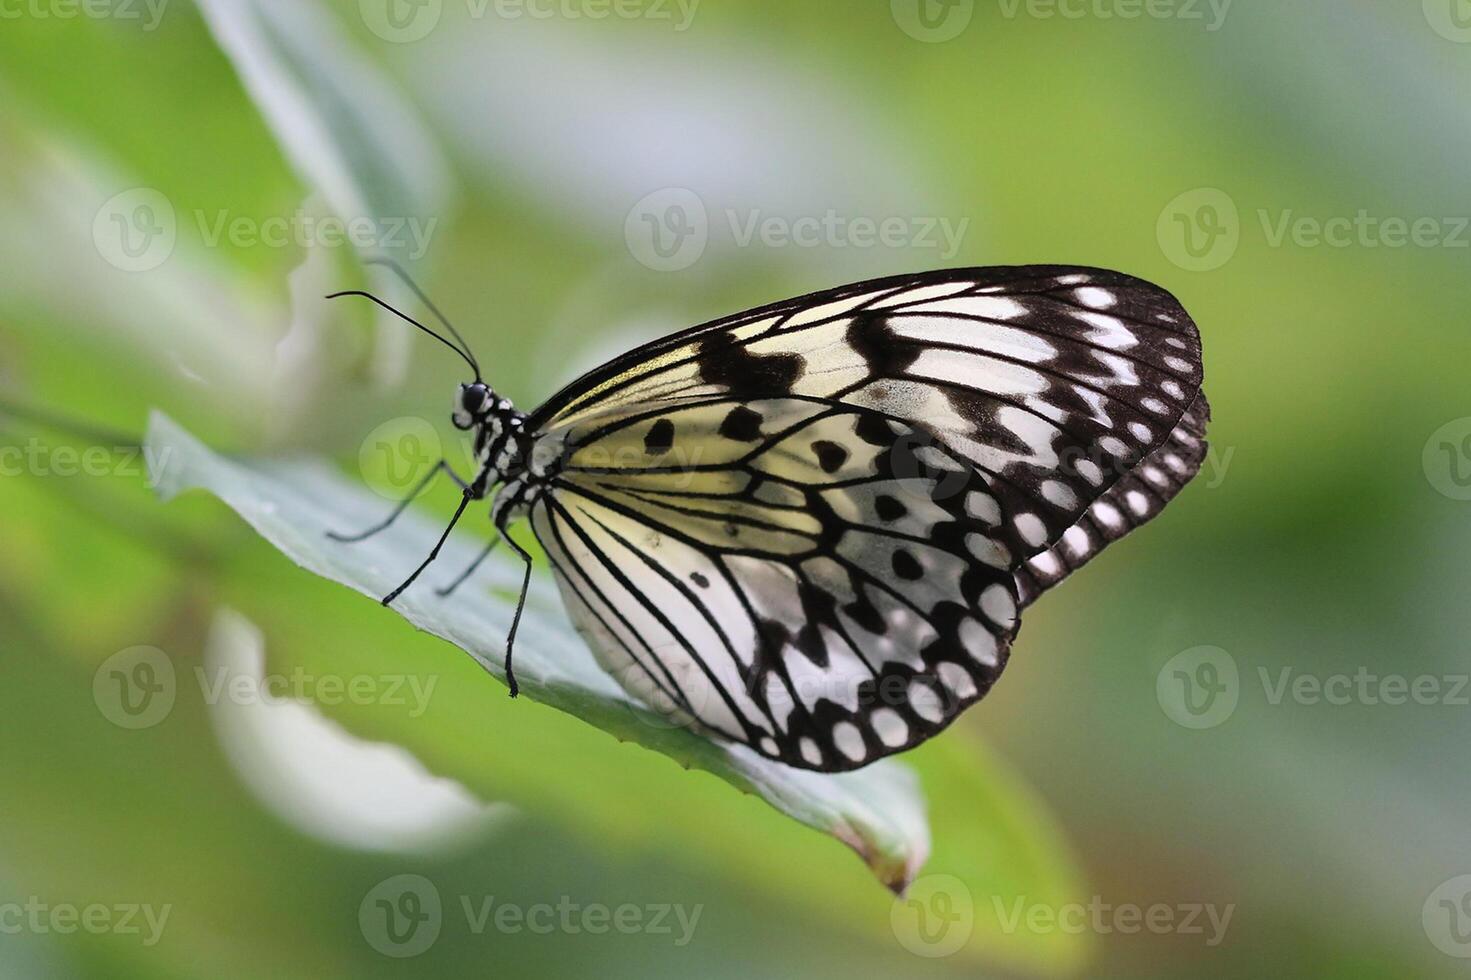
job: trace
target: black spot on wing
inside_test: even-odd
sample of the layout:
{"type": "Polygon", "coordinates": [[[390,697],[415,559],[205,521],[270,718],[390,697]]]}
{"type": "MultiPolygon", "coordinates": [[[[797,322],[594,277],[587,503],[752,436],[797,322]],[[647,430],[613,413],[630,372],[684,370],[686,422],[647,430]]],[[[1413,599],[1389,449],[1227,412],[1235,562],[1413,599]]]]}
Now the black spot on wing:
{"type": "Polygon", "coordinates": [[[721,436],[740,442],[754,442],[761,438],[761,425],[763,418],[760,414],[742,405],[732,409],[721,422],[718,431],[721,436]]]}
{"type": "Polygon", "coordinates": [[[924,571],[918,560],[909,552],[901,548],[894,551],[892,557],[892,565],[894,572],[899,578],[911,581],[916,581],[923,577],[924,571]]]}
{"type": "Polygon", "coordinates": [[[819,464],[824,471],[830,474],[837,472],[844,464],[849,456],[848,450],[840,444],[827,440],[818,440],[813,442],[811,447],[817,457],[819,464]]]}
{"type": "Polygon", "coordinates": [[[920,346],[899,340],[888,327],[882,313],[866,313],[854,317],[849,327],[845,338],[850,346],[864,359],[871,373],[877,377],[894,377],[902,375],[915,361],[923,350],[920,346]]]}
{"type": "Polygon", "coordinates": [[[904,517],[908,512],[904,504],[895,497],[885,494],[875,496],[874,503],[875,511],[880,519],[886,523],[890,523],[904,517]]]}
{"type": "Polygon", "coordinates": [[[873,413],[865,413],[859,416],[854,428],[855,434],[866,443],[873,446],[886,447],[894,443],[896,436],[895,430],[890,423],[877,414],[873,413]]]}
{"type": "Polygon", "coordinates": [[[673,447],[674,431],[673,423],[668,418],[663,418],[653,424],[646,435],[644,441],[645,451],[650,455],[661,455],[668,452],[673,447]]]}
{"type": "Polygon", "coordinates": [[[703,342],[697,355],[701,380],[707,383],[719,385],[736,394],[757,396],[784,393],[792,389],[805,371],[805,359],[800,355],[789,351],[762,355],[754,353],[746,346],[730,346],[723,338],[717,337],[703,342]]]}

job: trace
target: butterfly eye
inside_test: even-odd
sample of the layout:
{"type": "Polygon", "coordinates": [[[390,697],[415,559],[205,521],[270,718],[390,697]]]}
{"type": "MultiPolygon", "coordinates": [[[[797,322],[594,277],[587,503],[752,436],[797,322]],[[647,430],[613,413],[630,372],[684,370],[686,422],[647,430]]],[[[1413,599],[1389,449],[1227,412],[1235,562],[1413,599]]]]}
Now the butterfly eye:
{"type": "Polygon", "coordinates": [[[489,400],[489,389],[485,384],[477,382],[463,387],[462,392],[462,404],[465,410],[474,415],[480,415],[489,400]]]}
{"type": "Polygon", "coordinates": [[[467,430],[473,427],[483,411],[490,398],[488,387],[481,382],[461,386],[458,402],[452,416],[452,422],[459,430],[467,430]]]}

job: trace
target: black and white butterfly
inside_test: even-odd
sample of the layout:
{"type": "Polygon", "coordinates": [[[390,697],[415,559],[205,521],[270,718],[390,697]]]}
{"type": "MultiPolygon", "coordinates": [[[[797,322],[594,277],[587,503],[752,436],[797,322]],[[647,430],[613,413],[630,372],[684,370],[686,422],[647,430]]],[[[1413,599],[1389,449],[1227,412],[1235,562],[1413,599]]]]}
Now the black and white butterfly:
{"type": "MultiPolygon", "coordinates": [[[[465,482],[458,512],[494,491],[492,522],[530,570],[531,558],[508,535],[509,523],[525,516],[546,553],[570,615],[604,667],[639,698],[715,737],[737,742],[793,767],[848,771],[927,740],[989,691],[1006,665],[1022,608],[1124,534],[1155,516],[1199,469],[1206,450],[1201,348],[1196,326],[1177,301],[1158,286],[1118,273],[1078,266],[962,268],[861,282],[791,299],[704,324],[640,347],[582,376],[528,416],[490,389],[460,336],[417,289],[460,346],[411,321],[458,351],[476,373],[458,392],[453,421],[473,434],[479,472],[465,482]]],[[[507,676],[514,696],[513,625],[507,644],[507,676]]],[[[438,554],[438,548],[384,604],[407,588],[438,554]]]]}

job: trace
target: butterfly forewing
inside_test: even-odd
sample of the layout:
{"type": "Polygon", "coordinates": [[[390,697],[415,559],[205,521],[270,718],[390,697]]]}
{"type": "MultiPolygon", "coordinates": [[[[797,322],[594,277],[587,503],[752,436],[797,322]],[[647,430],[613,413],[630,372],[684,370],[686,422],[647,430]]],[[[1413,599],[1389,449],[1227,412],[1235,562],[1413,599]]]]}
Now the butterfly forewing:
{"type": "Polygon", "coordinates": [[[537,438],[562,460],[532,509],[533,526],[549,553],[569,608],[605,664],[632,691],[722,736],[799,767],[850,769],[923,741],[986,692],[1004,667],[1019,607],[1161,507],[1199,467],[1206,416],[1198,335],[1178,302],[1156,286],[1115,273],[1066,266],[963,270],[855,284],[716,321],[634,351],[571,385],[532,416],[537,438]]]}

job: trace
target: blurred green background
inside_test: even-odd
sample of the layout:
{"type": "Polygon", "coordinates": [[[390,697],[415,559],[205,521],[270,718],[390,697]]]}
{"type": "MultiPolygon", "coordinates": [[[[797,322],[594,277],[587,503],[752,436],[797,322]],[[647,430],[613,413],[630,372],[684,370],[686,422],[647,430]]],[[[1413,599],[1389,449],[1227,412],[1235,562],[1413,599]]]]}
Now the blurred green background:
{"type": "MultiPolygon", "coordinates": [[[[1470,304],[1471,12],[1464,0],[1206,3],[1202,0],[867,0],[843,5],[769,0],[237,0],[18,0],[0,4],[0,378],[6,398],[119,432],[88,440],[0,412],[0,977],[805,976],[1453,976],[1471,955],[1466,568],[1471,536],[1470,304]],[[401,258],[469,336],[493,384],[527,409],[586,366],[659,333],[767,301],[863,277],[945,266],[1061,262],[1117,267],[1173,290],[1200,323],[1214,420],[1206,468],[1156,523],[1118,544],[1031,610],[1004,683],[941,740],[912,753],[931,801],[934,850],[918,905],[890,896],[845,848],[714,780],[529,702],[513,703],[463,655],[360,597],[294,568],[211,497],[156,503],[136,455],[84,452],[136,439],[155,406],[228,452],[317,454],[391,498],[437,446],[458,452],[447,410],[463,367],[445,351],[321,294],[363,284],[394,292],[356,263],[368,251],[401,258]],[[431,943],[406,950],[374,931],[375,903],[400,875],[421,875],[444,905],[431,943]],[[306,678],[295,701],[211,695],[198,671],[263,655],[272,676],[306,678]],[[116,666],[147,662],[177,678],[164,709],[129,715],[112,686],[116,666]],[[334,697],[325,681],[364,680],[363,697],[334,697]],[[514,917],[571,907],[544,931],[514,917]],[[582,915],[639,915],[598,933],[582,915]],[[405,681],[436,685],[416,704],[405,681]]],[[[441,487],[421,507],[445,510],[454,496],[441,487]]]]}

